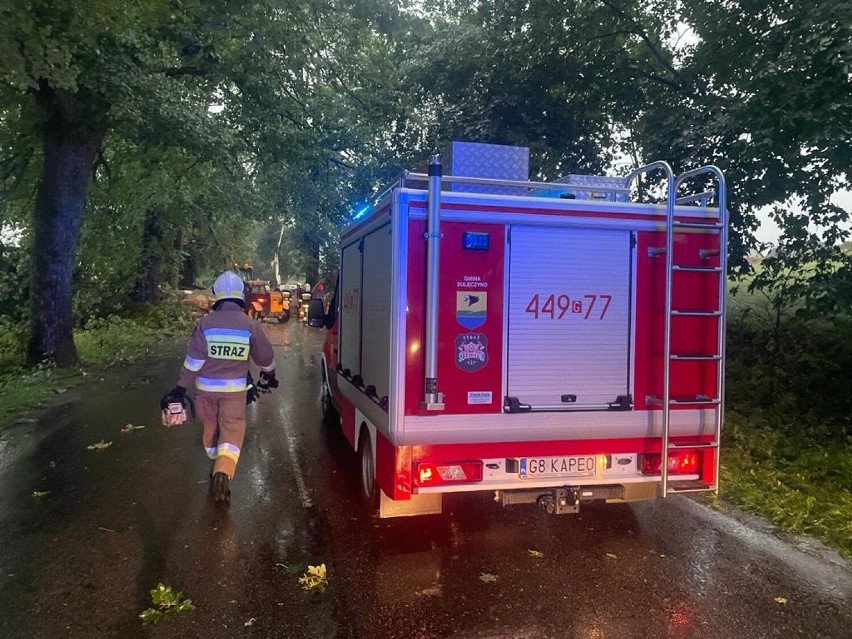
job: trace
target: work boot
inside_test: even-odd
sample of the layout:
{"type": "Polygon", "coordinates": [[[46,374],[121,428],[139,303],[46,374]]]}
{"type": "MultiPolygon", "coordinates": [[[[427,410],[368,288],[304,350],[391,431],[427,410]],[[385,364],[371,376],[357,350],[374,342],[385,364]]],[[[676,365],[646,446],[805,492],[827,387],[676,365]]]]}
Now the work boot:
{"type": "Polygon", "coordinates": [[[225,473],[217,472],[213,474],[212,489],[214,502],[219,503],[225,506],[230,506],[230,491],[229,484],[230,478],[225,473]]]}

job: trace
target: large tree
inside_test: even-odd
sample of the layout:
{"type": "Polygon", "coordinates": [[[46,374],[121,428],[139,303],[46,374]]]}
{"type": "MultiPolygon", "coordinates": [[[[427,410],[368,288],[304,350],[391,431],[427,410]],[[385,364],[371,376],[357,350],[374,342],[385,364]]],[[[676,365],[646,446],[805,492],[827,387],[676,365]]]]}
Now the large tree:
{"type": "Polygon", "coordinates": [[[75,364],[76,354],[72,333],[72,275],[87,192],[107,132],[121,127],[145,135],[168,121],[177,140],[198,136],[209,131],[207,108],[216,85],[217,54],[214,24],[228,22],[230,3],[177,3],[164,0],[144,0],[130,4],[107,0],[83,4],[52,0],[30,2],[14,1],[3,5],[0,32],[3,88],[0,99],[7,108],[19,107],[29,134],[41,140],[42,160],[33,217],[32,331],[29,350],[30,360],[52,359],[60,364],[75,364]]]}
{"type": "MultiPolygon", "coordinates": [[[[682,0],[677,27],[686,32],[678,53],[678,79],[670,86],[648,85],[648,100],[635,130],[647,154],[672,154],[679,169],[713,162],[725,169],[730,185],[730,210],[735,231],[731,253],[735,263],[747,267],[743,258],[756,244],[751,232],[757,227],[757,212],[768,209],[782,229],[781,251],[776,251],[756,282],[768,286],[790,268],[800,269],[813,260],[828,265],[844,256],[837,250],[848,226],[849,213],[830,201],[836,190],[850,187],[852,152],[852,4],[845,0],[796,0],[789,2],[682,0]]],[[[815,287],[803,286],[800,293],[817,291],[815,287]]]]}
{"type": "MultiPolygon", "coordinates": [[[[125,139],[136,145],[173,146],[202,161],[242,168],[248,181],[258,180],[264,164],[302,157],[311,144],[312,165],[321,164],[348,150],[330,135],[318,135],[318,123],[323,122],[325,132],[346,128],[349,122],[329,120],[336,114],[317,106],[315,99],[329,73],[341,75],[335,86],[345,87],[346,60],[340,59],[333,43],[367,41],[377,32],[366,20],[353,20],[347,13],[352,6],[362,11],[362,3],[309,0],[297,3],[280,0],[141,0],[132,3],[98,0],[83,4],[57,0],[11,0],[0,7],[0,128],[12,128],[24,139],[38,138],[42,152],[33,217],[32,327],[29,354],[32,361],[48,359],[64,365],[77,361],[72,332],[72,277],[83,215],[92,176],[109,166],[111,140],[125,139]],[[347,27],[333,32],[335,25],[347,27]]],[[[160,211],[155,202],[144,210],[148,221],[141,227],[150,239],[157,239],[160,211]]]]}

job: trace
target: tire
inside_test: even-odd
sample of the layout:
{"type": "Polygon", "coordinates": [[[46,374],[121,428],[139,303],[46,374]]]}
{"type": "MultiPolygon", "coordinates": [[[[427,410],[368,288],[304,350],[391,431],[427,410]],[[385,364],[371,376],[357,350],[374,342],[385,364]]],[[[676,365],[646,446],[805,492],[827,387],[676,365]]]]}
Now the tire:
{"type": "Polygon", "coordinates": [[[278,319],[279,323],[286,323],[290,320],[290,314],[289,310],[284,312],[278,316],[278,319]]]}
{"type": "Polygon", "coordinates": [[[360,480],[360,492],[362,500],[367,508],[374,510],[378,508],[379,500],[379,489],[375,480],[375,471],[373,453],[373,445],[367,429],[363,429],[360,437],[358,450],[359,458],[360,480]]]}
{"type": "Polygon", "coordinates": [[[336,408],[333,403],[327,379],[327,372],[323,363],[322,368],[322,375],[320,401],[322,418],[326,425],[331,426],[335,425],[340,427],[340,416],[336,408]]]}

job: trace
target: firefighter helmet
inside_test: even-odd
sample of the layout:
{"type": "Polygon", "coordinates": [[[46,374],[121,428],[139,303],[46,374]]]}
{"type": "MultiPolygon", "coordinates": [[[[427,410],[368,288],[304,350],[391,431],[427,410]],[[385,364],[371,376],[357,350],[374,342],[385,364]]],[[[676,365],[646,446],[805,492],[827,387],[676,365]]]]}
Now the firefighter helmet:
{"type": "Polygon", "coordinates": [[[237,274],[232,271],[224,271],[216,280],[213,286],[213,291],[216,303],[228,299],[236,301],[244,304],[245,299],[244,282],[237,274]]]}

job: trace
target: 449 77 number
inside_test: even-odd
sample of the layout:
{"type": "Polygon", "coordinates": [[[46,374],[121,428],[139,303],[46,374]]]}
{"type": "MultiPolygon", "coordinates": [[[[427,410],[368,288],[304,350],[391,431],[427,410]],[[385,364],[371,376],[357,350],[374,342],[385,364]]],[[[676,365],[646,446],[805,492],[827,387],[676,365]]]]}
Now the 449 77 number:
{"type": "Polygon", "coordinates": [[[541,294],[537,293],[532,296],[524,311],[533,315],[534,319],[562,319],[568,314],[581,316],[585,320],[603,320],[606,315],[612,300],[612,294],[589,294],[573,298],[566,294],[541,294]]]}

